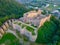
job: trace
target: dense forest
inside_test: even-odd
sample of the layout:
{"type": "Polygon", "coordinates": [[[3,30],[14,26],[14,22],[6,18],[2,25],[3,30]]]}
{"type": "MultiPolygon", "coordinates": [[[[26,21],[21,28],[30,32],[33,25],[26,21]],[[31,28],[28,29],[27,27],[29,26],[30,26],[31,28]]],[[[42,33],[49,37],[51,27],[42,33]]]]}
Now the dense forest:
{"type": "Polygon", "coordinates": [[[55,16],[51,16],[50,21],[46,21],[43,26],[38,29],[38,36],[36,40],[37,43],[41,43],[51,45],[60,45],[60,20],[58,20],[55,16]]]}
{"type": "Polygon", "coordinates": [[[23,12],[24,13],[30,10],[31,9],[28,9],[23,5],[19,3],[14,0],[0,0],[0,26],[7,20],[9,19],[22,17],[23,16],[23,12]]]}

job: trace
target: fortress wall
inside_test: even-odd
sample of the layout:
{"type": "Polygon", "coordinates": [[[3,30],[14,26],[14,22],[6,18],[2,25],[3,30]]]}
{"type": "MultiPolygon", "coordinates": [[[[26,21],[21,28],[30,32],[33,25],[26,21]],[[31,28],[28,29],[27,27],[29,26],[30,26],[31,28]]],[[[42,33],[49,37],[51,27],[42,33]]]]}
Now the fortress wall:
{"type": "Polygon", "coordinates": [[[8,29],[9,26],[10,25],[6,22],[5,21],[5,25],[8,29]]]}
{"type": "Polygon", "coordinates": [[[6,31],[7,27],[4,25],[2,25],[3,30],[6,31]]]}
{"type": "Polygon", "coordinates": [[[2,36],[3,36],[0,32],[0,40],[2,36]]]}
{"type": "Polygon", "coordinates": [[[24,14],[24,17],[33,18],[41,14],[42,10],[39,9],[39,10],[36,11],[36,10],[28,12],[24,14]]]}
{"type": "Polygon", "coordinates": [[[1,27],[0,29],[0,33],[3,34],[4,34],[4,31],[1,27]]]}
{"type": "Polygon", "coordinates": [[[8,29],[11,24],[12,26],[12,22],[15,20],[13,19],[6,21],[0,28],[0,39],[2,37],[5,32],[6,30],[7,32],[7,28],[8,29]]]}
{"type": "Polygon", "coordinates": [[[41,27],[45,22],[50,20],[51,14],[50,15],[42,19],[41,19],[39,27],[41,27]]]}

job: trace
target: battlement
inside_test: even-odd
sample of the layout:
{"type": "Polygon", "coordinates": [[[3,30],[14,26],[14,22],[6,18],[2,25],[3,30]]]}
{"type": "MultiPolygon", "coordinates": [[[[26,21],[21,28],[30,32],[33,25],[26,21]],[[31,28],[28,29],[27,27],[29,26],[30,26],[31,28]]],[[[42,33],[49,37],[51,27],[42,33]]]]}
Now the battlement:
{"type": "Polygon", "coordinates": [[[13,19],[6,21],[0,28],[0,39],[2,37],[4,33],[8,30],[9,26],[13,24],[11,23],[15,20],[13,19]]]}

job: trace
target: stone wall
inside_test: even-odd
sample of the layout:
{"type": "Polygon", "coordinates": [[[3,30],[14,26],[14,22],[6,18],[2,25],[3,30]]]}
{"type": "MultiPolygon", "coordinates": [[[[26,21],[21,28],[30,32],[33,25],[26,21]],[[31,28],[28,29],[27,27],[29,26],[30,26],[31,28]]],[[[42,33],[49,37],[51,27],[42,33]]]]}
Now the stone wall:
{"type": "Polygon", "coordinates": [[[4,33],[8,30],[9,26],[12,26],[12,21],[13,23],[14,19],[13,19],[6,21],[0,28],[0,39],[2,37],[4,33]]]}
{"type": "Polygon", "coordinates": [[[48,15],[48,16],[42,19],[41,19],[39,27],[41,27],[45,22],[50,20],[51,14],[48,15]]]}
{"type": "Polygon", "coordinates": [[[36,10],[31,11],[24,14],[24,17],[32,18],[36,17],[41,14],[42,10],[40,9],[36,11],[36,10]]]}

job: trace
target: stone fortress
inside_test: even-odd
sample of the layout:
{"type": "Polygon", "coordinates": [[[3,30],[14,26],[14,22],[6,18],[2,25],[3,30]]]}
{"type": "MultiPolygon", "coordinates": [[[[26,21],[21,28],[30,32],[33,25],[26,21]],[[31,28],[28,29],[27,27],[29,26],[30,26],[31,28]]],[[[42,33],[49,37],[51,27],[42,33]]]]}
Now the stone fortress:
{"type": "Polygon", "coordinates": [[[51,16],[51,14],[47,15],[42,15],[41,12],[42,14],[42,10],[39,9],[39,10],[36,11],[36,10],[25,13],[23,17],[19,19],[23,22],[26,23],[36,26],[38,26],[39,27],[43,25],[45,21],[49,20],[51,16]]]}
{"type": "MultiPolygon", "coordinates": [[[[42,10],[39,9],[39,10],[36,11],[36,10],[25,13],[24,16],[16,20],[14,19],[9,20],[4,23],[0,28],[0,39],[8,29],[10,25],[11,26],[12,26],[14,30],[14,27],[20,31],[20,33],[22,33],[27,36],[27,38],[28,36],[31,41],[35,41],[36,40],[37,36],[37,34],[34,36],[32,36],[31,32],[27,31],[27,29],[23,28],[25,29],[19,29],[22,27],[15,25],[17,24],[12,23],[16,21],[19,22],[19,21],[24,23],[30,26],[35,25],[33,26],[41,27],[45,22],[50,20],[51,14],[47,15],[43,15],[41,14],[42,10]],[[36,38],[34,38],[35,36],[36,38]],[[17,27],[16,28],[16,26],[17,26],[17,27]],[[23,33],[23,32],[24,32],[25,33],[23,33]],[[29,33],[29,34],[28,35],[28,33],[29,33]]],[[[35,31],[37,31],[36,29],[35,31]]]]}

